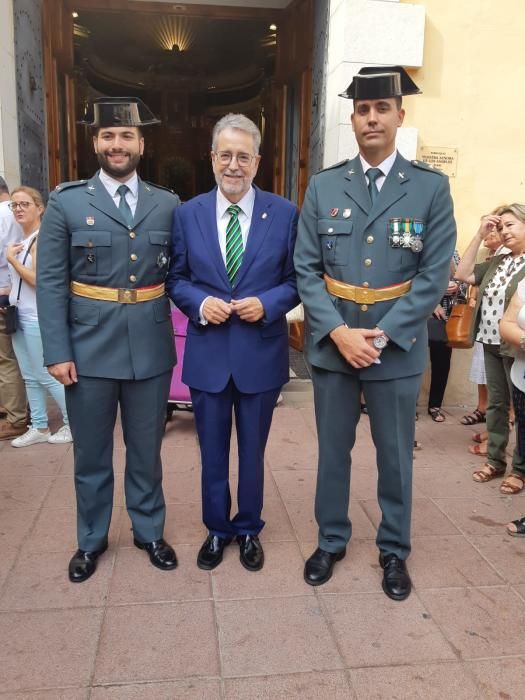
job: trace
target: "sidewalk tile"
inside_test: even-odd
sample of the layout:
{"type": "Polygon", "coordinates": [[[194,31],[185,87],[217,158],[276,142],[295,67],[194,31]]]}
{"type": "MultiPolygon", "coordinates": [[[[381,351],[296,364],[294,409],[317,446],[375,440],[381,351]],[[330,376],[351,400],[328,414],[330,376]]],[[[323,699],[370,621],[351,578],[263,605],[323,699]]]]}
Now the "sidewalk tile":
{"type": "Polygon", "coordinates": [[[57,688],[50,690],[24,691],[20,693],[8,693],[0,695],[2,700],[88,700],[90,692],[90,688],[71,688],[67,689],[57,688]]]}
{"type": "Polygon", "coordinates": [[[19,511],[0,511],[0,554],[12,549],[18,549],[23,542],[25,546],[27,536],[33,525],[38,515],[38,511],[21,510],[19,511]]]}
{"type": "Polygon", "coordinates": [[[186,681],[178,681],[162,683],[145,683],[130,685],[103,687],[94,687],[89,700],[221,700],[220,685],[219,680],[203,680],[193,679],[186,681]]]}
{"type": "MultiPolygon", "coordinates": [[[[504,527],[509,521],[521,516],[523,507],[522,503],[516,503],[516,499],[496,495],[485,490],[476,498],[452,499],[435,499],[435,503],[444,514],[464,533],[468,535],[475,535],[498,534],[504,531],[504,527]]],[[[482,489],[488,484],[482,484],[477,487],[482,489]]]]}
{"type": "Polygon", "coordinates": [[[303,469],[292,469],[278,470],[274,469],[272,473],[278,488],[281,498],[286,502],[297,500],[309,500],[313,504],[315,493],[316,482],[317,476],[316,471],[303,469]]]}
{"type": "MultiPolygon", "coordinates": [[[[201,676],[204,669],[207,676],[218,676],[219,666],[214,617],[211,602],[192,602],[120,606],[108,608],[102,629],[96,663],[94,679],[96,683],[170,680],[201,676]]],[[[159,572],[159,576],[169,576],[169,572],[159,572]]]]}
{"type": "MultiPolygon", "coordinates": [[[[491,564],[505,581],[512,583],[516,583],[525,584],[525,539],[509,536],[503,529],[494,534],[472,537],[471,542],[491,564]]],[[[484,585],[480,583],[475,585],[484,585]]]]}
{"type": "Polygon", "coordinates": [[[6,475],[2,475],[0,482],[0,512],[16,510],[37,510],[42,504],[56,477],[22,475],[18,476],[6,475]]]}
{"type": "MultiPolygon", "coordinates": [[[[66,552],[69,558],[77,548],[76,508],[68,508],[43,508],[35,522],[30,538],[23,544],[26,551],[43,553],[48,552],[66,552]]],[[[109,548],[114,549],[118,540],[118,536],[123,509],[119,507],[114,507],[112,517],[109,534],[109,548]]]]}
{"type": "Polygon", "coordinates": [[[333,672],[299,673],[291,675],[284,675],[247,678],[225,679],[225,700],[351,700],[355,697],[351,690],[348,680],[344,671],[335,671],[333,672]]]}
{"type": "Polygon", "coordinates": [[[218,602],[216,608],[223,673],[225,677],[237,676],[240,669],[244,675],[268,675],[310,671],[334,670],[342,668],[342,662],[326,622],[316,601],[311,595],[291,598],[276,598],[257,600],[218,602]]]}
{"type": "Polygon", "coordinates": [[[480,697],[487,698],[497,698],[501,700],[518,700],[524,696],[525,660],[525,656],[503,659],[495,659],[465,662],[467,666],[478,680],[480,685],[480,697]]]}

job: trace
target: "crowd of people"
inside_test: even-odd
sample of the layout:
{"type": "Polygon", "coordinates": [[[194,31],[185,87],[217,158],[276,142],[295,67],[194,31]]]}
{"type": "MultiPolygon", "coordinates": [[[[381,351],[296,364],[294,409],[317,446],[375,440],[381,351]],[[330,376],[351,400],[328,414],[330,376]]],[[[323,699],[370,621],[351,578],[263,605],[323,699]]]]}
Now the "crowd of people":
{"type": "MultiPolygon", "coordinates": [[[[349,515],[351,455],[361,414],[366,409],[377,454],[378,496],[382,517],[376,536],[385,595],[398,602],[408,598],[412,586],[406,563],[411,547],[412,470],[417,400],[430,353],[431,377],[427,411],[436,424],[446,421],[443,403],[452,353],[444,328],[454,303],[465,301],[468,287],[477,288],[471,377],[478,387],[478,406],[460,421],[466,425],[486,424],[487,431],[476,433],[473,453],[487,458],[471,477],[480,484],[502,476],[501,493],[517,495],[525,484],[525,205],[503,205],[486,215],[460,260],[456,250],[456,230],[448,178],[425,163],[405,160],[395,149],[395,136],[405,116],[401,97],[421,92],[402,67],[361,68],[341,97],[353,100],[352,124],[360,154],[322,171],[311,179],[300,215],[292,202],[252,185],[260,162],[261,135],[256,124],[242,114],[228,114],[216,123],[211,140],[211,166],[218,187],[184,204],[170,191],[142,180],[136,172],[145,147],[144,128],[159,122],[139,98],[99,98],[90,104],[82,123],[90,127],[100,169],[91,179],[61,184],[50,196],[46,212],[40,192],[23,185],[10,192],[0,179],[0,401],[5,412],[0,437],[15,447],[73,442],[78,546],[67,568],[70,581],[78,584],[91,577],[107,547],[113,500],[113,433],[119,407],[126,449],[125,492],[135,546],[145,551],[154,567],[168,572],[178,566],[175,550],[163,539],[165,513],[160,452],[171,373],[175,362],[169,297],[190,319],[182,379],[190,388],[202,462],[202,514],[208,533],[197,555],[197,566],[210,571],[221,563],[225,548],[236,540],[241,564],[251,572],[265,565],[261,542],[265,448],[281,387],[288,381],[287,312],[303,301],[307,327],[305,352],[312,371],[319,451],[315,514],[319,529],[318,546],[305,563],[304,580],[314,587],[328,582],[353,533],[349,515]],[[236,515],[231,514],[230,448],[233,420],[237,431],[239,472],[236,515]],[[60,409],[63,425],[51,434],[46,407],[49,393],[60,409]],[[506,451],[515,414],[516,443],[508,475],[506,451]],[[15,316],[16,328],[8,328],[8,317],[15,316]]],[[[510,535],[525,536],[525,517],[506,526],[510,535]]]]}

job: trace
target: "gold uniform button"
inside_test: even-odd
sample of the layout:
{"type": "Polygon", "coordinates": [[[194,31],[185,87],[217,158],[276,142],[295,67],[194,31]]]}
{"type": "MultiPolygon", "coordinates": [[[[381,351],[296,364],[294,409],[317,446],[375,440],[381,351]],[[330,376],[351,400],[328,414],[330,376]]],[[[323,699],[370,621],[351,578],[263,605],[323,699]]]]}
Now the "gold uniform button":
{"type": "Polygon", "coordinates": [[[139,257],[135,254],[133,252],[130,256],[130,258],[132,261],[136,261],[138,258],[139,257]]]}
{"type": "Polygon", "coordinates": [[[368,306],[365,304],[364,304],[360,306],[361,310],[361,311],[366,312],[368,310],[368,306]]]}
{"type": "Polygon", "coordinates": [[[366,240],[368,244],[369,243],[370,244],[374,242],[374,237],[371,235],[369,235],[366,240]]]}
{"type": "Polygon", "coordinates": [[[369,286],[369,283],[367,282],[363,282],[362,286],[366,288],[370,287],[369,286]]]}
{"type": "Polygon", "coordinates": [[[365,266],[370,267],[372,264],[372,260],[368,258],[364,260],[364,264],[365,266]]]}
{"type": "Polygon", "coordinates": [[[131,239],[135,239],[136,237],[136,233],[133,231],[132,230],[129,234],[129,236],[131,239]]]}
{"type": "Polygon", "coordinates": [[[130,275],[129,277],[129,281],[133,283],[137,281],[137,279],[135,275],[130,275]]]}

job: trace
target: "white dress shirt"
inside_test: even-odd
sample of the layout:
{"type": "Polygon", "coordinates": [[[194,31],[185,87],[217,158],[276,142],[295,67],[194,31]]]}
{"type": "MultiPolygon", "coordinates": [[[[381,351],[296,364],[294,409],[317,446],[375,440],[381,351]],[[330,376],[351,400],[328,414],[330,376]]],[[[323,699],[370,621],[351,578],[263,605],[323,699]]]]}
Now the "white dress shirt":
{"type": "Polygon", "coordinates": [[[0,203],[0,289],[9,287],[10,285],[6,255],[6,249],[9,244],[16,242],[21,241],[23,237],[23,230],[16,221],[13,214],[9,208],[9,201],[4,201],[0,203]]]}
{"type": "Polygon", "coordinates": [[[365,172],[370,168],[375,167],[380,169],[383,174],[378,177],[375,182],[377,187],[378,191],[380,191],[388,174],[392,168],[394,163],[397,156],[397,151],[395,151],[390,155],[383,161],[377,166],[372,166],[365,160],[361,154],[359,156],[363,170],[365,174],[365,178],[368,186],[369,182],[369,179],[365,172]]]}
{"type": "Polygon", "coordinates": [[[138,199],[138,177],[136,171],[130,176],[129,180],[122,182],[113,178],[102,169],[99,171],[99,178],[118,209],[120,201],[120,195],[117,191],[120,186],[124,184],[128,187],[125,197],[133,215],[135,215],[138,199]]]}

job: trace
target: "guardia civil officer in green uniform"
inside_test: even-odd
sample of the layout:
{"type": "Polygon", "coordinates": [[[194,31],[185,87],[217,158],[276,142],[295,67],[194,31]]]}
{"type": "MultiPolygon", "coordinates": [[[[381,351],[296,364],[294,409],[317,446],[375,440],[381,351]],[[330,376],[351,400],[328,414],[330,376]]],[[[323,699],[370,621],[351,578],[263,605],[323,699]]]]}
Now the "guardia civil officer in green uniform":
{"type": "Polygon", "coordinates": [[[395,600],[403,600],[410,594],[411,584],[405,562],[410,552],[411,489],[415,410],[422,375],[427,363],[427,321],[447,285],[456,232],[448,178],[419,161],[408,161],[395,150],[396,132],[403,122],[402,96],[421,92],[401,67],[375,67],[362,69],[342,96],[354,100],[352,124],[359,148],[358,156],[322,171],[311,179],[301,214],[295,253],[298,289],[306,310],[307,330],[306,352],[312,367],[319,449],[319,457],[315,512],[319,528],[319,547],[306,562],[304,575],[307,583],[320,586],[331,577],[335,562],[343,558],[353,530],[348,514],[351,458],[360,412],[360,392],[364,394],[377,456],[379,505],[383,514],[377,535],[385,594],[395,600]]]}
{"type": "Polygon", "coordinates": [[[126,449],[125,482],[126,505],[132,524],[135,545],[148,553],[152,564],[165,571],[177,567],[175,552],[163,539],[165,515],[160,450],[171,374],[175,359],[169,302],[164,287],[170,256],[170,228],[174,208],[180,204],[178,197],[165,189],[142,181],[136,171],[145,147],[141,128],[159,122],[138,98],[102,98],[93,102],[83,122],[93,128],[93,144],[101,168],[91,179],[59,185],[52,194],[40,229],[37,280],[38,313],[44,349],[44,362],[50,373],[66,386],[66,401],[74,443],[78,549],[68,565],[71,582],[83,582],[95,572],[97,558],[106,550],[113,503],[113,433],[119,405],[126,449]]]}

